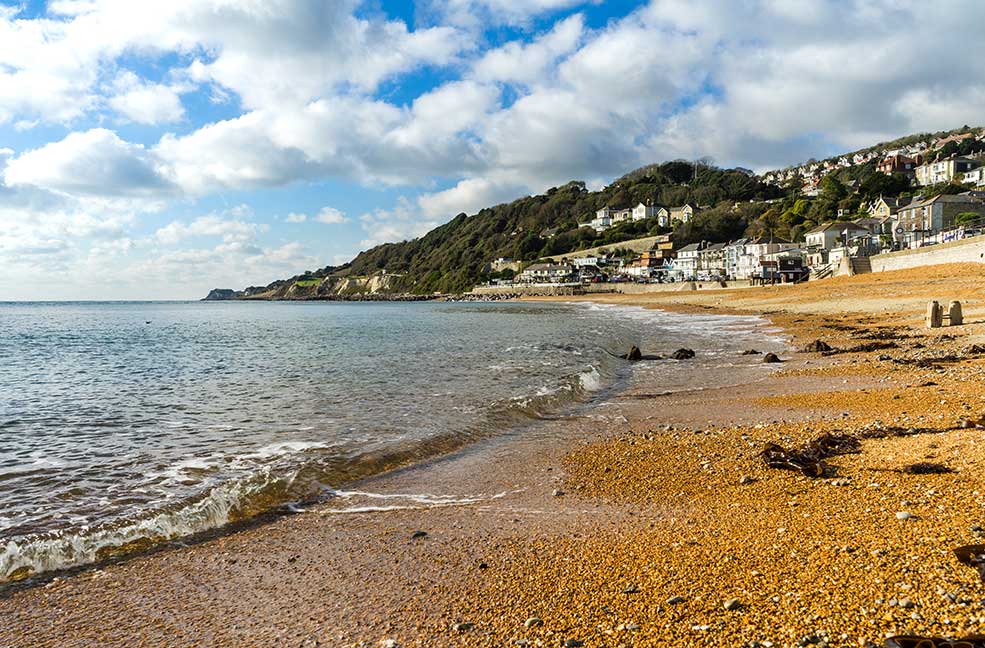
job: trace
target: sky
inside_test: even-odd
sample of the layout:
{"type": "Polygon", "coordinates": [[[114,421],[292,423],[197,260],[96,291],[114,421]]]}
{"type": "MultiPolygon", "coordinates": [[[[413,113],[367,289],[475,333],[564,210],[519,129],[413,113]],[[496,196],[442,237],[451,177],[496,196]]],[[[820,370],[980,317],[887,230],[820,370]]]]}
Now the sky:
{"type": "Polygon", "coordinates": [[[985,6],[980,0],[611,0],[168,0],[0,0],[0,300],[133,299],[197,299],[214,287],[241,288],[344,262],[370,246],[413,238],[454,217],[578,179],[597,189],[637,166],[671,159],[710,156],[720,165],[766,170],[858,148],[905,134],[980,124],[985,97],[985,39],[979,37],[985,6]]]}

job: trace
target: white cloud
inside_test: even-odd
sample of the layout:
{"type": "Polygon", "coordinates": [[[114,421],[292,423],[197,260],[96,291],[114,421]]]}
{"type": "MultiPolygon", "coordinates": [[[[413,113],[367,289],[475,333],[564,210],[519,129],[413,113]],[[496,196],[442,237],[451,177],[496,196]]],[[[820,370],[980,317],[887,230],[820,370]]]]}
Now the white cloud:
{"type": "Polygon", "coordinates": [[[302,213],[296,213],[292,212],[287,215],[285,219],[287,223],[297,224],[306,222],[308,218],[306,214],[302,213]]]}
{"type": "Polygon", "coordinates": [[[114,86],[116,94],[108,99],[109,105],[127,120],[138,123],[152,125],[181,121],[185,113],[178,91],[173,87],[161,84],[143,82],[132,72],[128,71],[120,76],[114,86]]]}
{"type": "Polygon", "coordinates": [[[187,223],[179,221],[174,221],[156,231],[154,236],[157,241],[164,244],[175,244],[187,238],[202,237],[221,237],[225,243],[244,243],[254,239],[261,228],[257,224],[233,219],[228,219],[216,214],[212,214],[195,219],[187,223]]]}
{"type": "Polygon", "coordinates": [[[370,213],[366,213],[359,217],[360,224],[367,236],[359,242],[363,250],[383,243],[408,240],[421,236],[441,223],[437,220],[422,220],[419,215],[419,211],[407,198],[401,198],[396,207],[390,210],[377,209],[370,213]]]}
{"type": "Polygon", "coordinates": [[[487,52],[473,65],[473,74],[476,79],[482,81],[497,81],[530,84],[542,81],[545,75],[549,75],[557,61],[574,50],[584,36],[584,17],[580,14],[576,14],[554,25],[551,31],[531,42],[514,41],[487,52]]]}
{"type": "Polygon", "coordinates": [[[331,207],[325,207],[320,210],[318,214],[313,217],[313,220],[325,224],[339,224],[348,222],[348,219],[342,211],[331,207]]]}
{"type": "Polygon", "coordinates": [[[125,197],[159,197],[172,191],[173,187],[162,175],[163,170],[158,159],[141,145],[125,142],[111,131],[97,127],[85,132],[71,133],[62,140],[23,153],[9,160],[4,171],[4,181],[9,186],[21,186],[28,185],[74,196],[125,197]]]}

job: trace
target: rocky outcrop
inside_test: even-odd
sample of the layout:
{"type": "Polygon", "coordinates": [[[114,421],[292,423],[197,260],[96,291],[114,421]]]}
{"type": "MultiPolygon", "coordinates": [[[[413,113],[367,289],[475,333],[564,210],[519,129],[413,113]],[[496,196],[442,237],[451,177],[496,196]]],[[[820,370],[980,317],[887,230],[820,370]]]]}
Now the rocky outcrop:
{"type": "Polygon", "coordinates": [[[231,300],[239,298],[243,296],[242,292],[229,289],[221,289],[217,288],[210,291],[203,301],[214,301],[231,300]]]}

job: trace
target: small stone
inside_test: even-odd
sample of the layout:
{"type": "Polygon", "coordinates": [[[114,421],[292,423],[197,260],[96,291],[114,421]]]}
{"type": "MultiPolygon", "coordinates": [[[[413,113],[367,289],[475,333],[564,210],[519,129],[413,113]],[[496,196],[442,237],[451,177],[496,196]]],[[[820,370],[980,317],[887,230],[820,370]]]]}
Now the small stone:
{"type": "Polygon", "coordinates": [[[564,643],[564,648],[579,648],[583,646],[584,642],[580,640],[576,639],[567,639],[564,643]]]}
{"type": "Polygon", "coordinates": [[[901,511],[896,513],[896,518],[900,520],[909,520],[914,516],[909,512],[905,511],[901,511]]]}
{"type": "Polygon", "coordinates": [[[560,497],[564,495],[565,494],[563,490],[559,489],[554,489],[552,493],[554,497],[560,497]]]}
{"type": "Polygon", "coordinates": [[[724,609],[728,611],[734,611],[740,609],[742,606],[741,602],[737,599],[733,598],[725,601],[724,605],[724,609]]]}
{"type": "Polygon", "coordinates": [[[541,618],[535,617],[530,617],[524,622],[524,627],[528,629],[535,627],[543,626],[544,622],[541,618]]]}
{"type": "Polygon", "coordinates": [[[428,533],[422,530],[417,530],[412,534],[411,539],[413,539],[411,540],[424,538],[428,536],[428,533]]]}
{"type": "Polygon", "coordinates": [[[629,623],[631,624],[626,624],[625,629],[625,630],[630,631],[636,631],[640,630],[640,626],[634,623],[629,623]]]}
{"type": "Polygon", "coordinates": [[[755,480],[756,479],[751,476],[747,475],[745,475],[741,477],[739,481],[740,485],[744,485],[749,484],[754,482],[755,480]]]}
{"type": "Polygon", "coordinates": [[[380,648],[398,648],[399,644],[395,639],[389,638],[388,639],[384,639],[379,642],[380,648]]]}
{"type": "Polygon", "coordinates": [[[623,591],[624,594],[632,594],[639,593],[640,591],[639,587],[633,586],[627,586],[623,591]]]}
{"type": "Polygon", "coordinates": [[[914,607],[913,602],[907,598],[903,598],[898,601],[898,606],[905,609],[909,609],[914,607]]]}
{"type": "Polygon", "coordinates": [[[764,356],[763,361],[765,363],[779,363],[784,362],[774,353],[768,353],[764,356]]]}
{"type": "Polygon", "coordinates": [[[666,603],[670,605],[676,605],[684,602],[685,598],[681,596],[674,596],[667,599],[666,603]]]}

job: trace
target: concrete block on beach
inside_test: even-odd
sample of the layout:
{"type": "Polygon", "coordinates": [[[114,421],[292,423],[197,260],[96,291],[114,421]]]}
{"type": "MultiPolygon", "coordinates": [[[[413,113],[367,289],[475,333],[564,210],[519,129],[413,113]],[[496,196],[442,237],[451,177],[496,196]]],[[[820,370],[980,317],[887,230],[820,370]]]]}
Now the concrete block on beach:
{"type": "Polygon", "coordinates": [[[943,321],[943,308],[937,301],[933,301],[928,303],[926,315],[926,324],[927,328],[941,328],[943,321]]]}
{"type": "Polygon", "coordinates": [[[962,307],[960,301],[950,301],[948,312],[949,326],[959,326],[963,324],[963,316],[962,307]]]}

